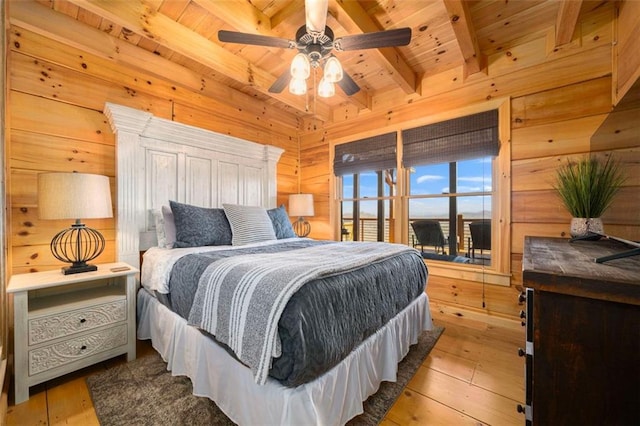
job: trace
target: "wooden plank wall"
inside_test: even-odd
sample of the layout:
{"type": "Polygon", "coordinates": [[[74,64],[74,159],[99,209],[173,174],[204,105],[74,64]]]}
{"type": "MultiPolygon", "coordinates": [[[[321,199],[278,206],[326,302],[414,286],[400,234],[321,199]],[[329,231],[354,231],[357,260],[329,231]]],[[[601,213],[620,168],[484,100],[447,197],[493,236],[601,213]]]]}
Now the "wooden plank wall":
{"type": "MultiPolygon", "coordinates": [[[[160,117],[261,143],[274,145],[285,149],[278,166],[278,203],[286,203],[288,194],[298,191],[299,120],[293,115],[257,102],[251,97],[216,84],[185,68],[172,79],[158,77],[152,70],[176,70],[176,65],[139,49],[138,58],[145,58],[148,72],[114,52],[98,54],[95,48],[82,49],[76,41],[65,38],[59,27],[37,28],[17,25],[13,21],[9,31],[10,106],[9,111],[10,140],[7,145],[8,153],[9,242],[10,262],[9,272],[13,274],[54,268],[60,266],[50,253],[49,242],[55,233],[70,225],[69,221],[42,221],[38,219],[36,185],[37,173],[45,171],[73,171],[102,174],[111,177],[111,188],[115,191],[115,159],[114,136],[102,112],[106,101],[148,111],[160,117]]],[[[107,240],[106,250],[95,262],[113,261],[115,249],[115,219],[86,220],[87,225],[99,229],[107,240]]],[[[106,35],[99,30],[88,28],[72,19],[64,22],[66,31],[102,40],[106,35]]],[[[54,23],[59,17],[51,9],[35,7],[42,13],[49,14],[45,21],[54,23]]],[[[131,59],[136,57],[136,51],[128,52],[131,59]]]]}
{"type": "MultiPolygon", "coordinates": [[[[475,282],[439,277],[430,278],[428,290],[431,300],[437,304],[480,310],[499,315],[514,316],[519,312],[516,287],[522,282],[521,263],[524,235],[568,237],[570,216],[561,206],[551,188],[556,167],[568,159],[595,152],[599,155],[612,154],[623,162],[625,172],[632,177],[603,219],[607,231],[634,239],[640,239],[640,221],[637,208],[640,183],[640,143],[637,129],[623,128],[624,136],[593,145],[590,140],[611,110],[612,75],[613,5],[609,4],[582,18],[572,42],[559,48],[553,48],[553,29],[510,50],[490,56],[486,73],[473,75],[465,81],[462,68],[422,80],[422,92],[432,91],[433,95],[392,108],[385,108],[388,100],[375,100],[373,111],[354,117],[352,111],[337,112],[335,116],[349,119],[317,130],[311,127],[317,123],[310,123],[301,138],[301,191],[316,194],[316,214],[312,222],[312,237],[331,238],[329,192],[331,183],[328,143],[332,140],[377,129],[379,133],[405,126],[412,126],[434,114],[503,96],[511,97],[512,165],[511,211],[511,258],[512,288],[485,286],[486,309],[482,307],[482,286],[475,282]]],[[[611,130],[617,135],[621,127],[611,130]]]]}

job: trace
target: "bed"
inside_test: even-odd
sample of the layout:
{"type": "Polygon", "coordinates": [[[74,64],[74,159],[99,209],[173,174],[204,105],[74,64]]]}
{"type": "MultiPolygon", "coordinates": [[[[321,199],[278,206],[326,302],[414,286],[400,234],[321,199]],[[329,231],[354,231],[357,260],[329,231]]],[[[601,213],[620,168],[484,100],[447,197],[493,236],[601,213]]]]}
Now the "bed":
{"type": "Polygon", "coordinates": [[[237,424],[343,424],[363,411],[362,402],[377,390],[380,382],[396,380],[397,365],[422,333],[432,326],[425,286],[427,275],[424,263],[415,249],[395,244],[323,242],[293,237],[282,219],[284,208],[275,206],[276,191],[275,166],[282,150],[163,120],[144,112],[108,103],[104,110],[116,135],[118,151],[118,259],[138,266],[140,251],[145,251],[138,302],[138,339],[150,339],[174,375],[190,376],[194,394],[212,399],[237,424]],[[230,234],[216,236],[217,242],[201,241],[203,225],[183,224],[179,218],[201,218],[200,212],[218,225],[222,211],[229,222],[230,234]],[[268,294],[253,298],[261,302],[276,294],[263,315],[276,318],[268,323],[255,313],[263,309],[244,301],[245,296],[266,286],[255,275],[270,277],[268,294]],[[175,216],[179,244],[167,243],[163,209],[175,216]],[[358,316],[371,318],[362,324],[350,323],[358,316]],[[220,302],[222,294],[229,294],[234,303],[220,302]],[[335,308],[347,300],[356,303],[335,308]],[[276,216],[285,229],[278,229],[276,216]],[[213,308],[203,303],[210,298],[213,308]],[[328,354],[318,355],[326,346],[328,354]]]}

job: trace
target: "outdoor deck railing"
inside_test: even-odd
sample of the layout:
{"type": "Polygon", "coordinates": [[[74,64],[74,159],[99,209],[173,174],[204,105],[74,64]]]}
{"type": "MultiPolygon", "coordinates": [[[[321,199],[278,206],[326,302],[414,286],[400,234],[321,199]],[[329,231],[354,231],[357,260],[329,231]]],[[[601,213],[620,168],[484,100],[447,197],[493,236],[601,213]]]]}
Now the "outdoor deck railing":
{"type": "MultiPolygon", "coordinates": [[[[464,218],[462,215],[458,215],[457,224],[458,253],[462,255],[466,254],[468,247],[468,242],[470,239],[469,223],[478,219],[472,218],[464,218]]],[[[378,232],[377,227],[377,218],[360,218],[358,224],[359,236],[358,241],[377,241],[378,232]]],[[[353,218],[344,218],[343,222],[342,241],[353,241],[353,218]]],[[[449,222],[448,218],[430,218],[440,222],[445,238],[449,238],[449,222]]],[[[384,240],[389,242],[389,220],[385,218],[384,225],[384,240]]],[[[409,236],[408,240],[410,245],[417,240],[411,226],[409,226],[409,236]]],[[[410,223],[421,218],[409,218],[410,223]]],[[[425,251],[434,249],[425,246],[425,251]]]]}

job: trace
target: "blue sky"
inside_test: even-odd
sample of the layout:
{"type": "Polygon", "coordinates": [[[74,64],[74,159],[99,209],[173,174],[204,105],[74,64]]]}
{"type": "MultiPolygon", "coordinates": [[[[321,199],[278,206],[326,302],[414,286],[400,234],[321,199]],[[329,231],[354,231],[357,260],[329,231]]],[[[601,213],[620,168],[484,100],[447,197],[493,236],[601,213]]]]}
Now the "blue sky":
{"type": "MultiPolygon", "coordinates": [[[[447,163],[427,166],[420,166],[413,168],[410,174],[410,186],[412,195],[421,194],[440,194],[449,192],[449,167],[447,163]]],[[[491,191],[491,158],[485,158],[465,161],[458,163],[457,178],[457,193],[466,193],[486,191],[491,191]]],[[[410,201],[410,217],[441,217],[448,216],[448,198],[431,198],[429,199],[414,199],[410,201]]],[[[476,196],[472,197],[458,197],[458,211],[466,216],[482,217],[483,212],[491,211],[490,202],[490,197],[476,196]]],[[[377,175],[373,173],[361,173],[360,178],[360,197],[377,197],[377,175]]],[[[349,199],[353,191],[353,180],[349,177],[344,177],[344,196],[349,199]]],[[[376,215],[376,202],[362,204],[362,211],[372,215],[376,215]]],[[[346,203],[344,207],[345,216],[349,216],[351,203],[346,203]]]]}

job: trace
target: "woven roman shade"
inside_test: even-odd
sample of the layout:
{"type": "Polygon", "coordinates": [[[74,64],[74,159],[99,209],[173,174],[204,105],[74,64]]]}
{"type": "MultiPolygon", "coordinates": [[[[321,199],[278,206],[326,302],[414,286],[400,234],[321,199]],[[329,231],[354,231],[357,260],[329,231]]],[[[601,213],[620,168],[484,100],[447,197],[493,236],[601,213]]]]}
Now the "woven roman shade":
{"type": "Polygon", "coordinates": [[[340,176],[368,171],[379,171],[396,168],[396,132],[385,134],[367,138],[335,146],[334,167],[334,175],[340,176]]]}
{"type": "Polygon", "coordinates": [[[498,110],[493,110],[402,131],[403,145],[403,166],[407,167],[430,164],[453,162],[488,156],[496,156],[499,150],[498,127],[498,110]]]}

